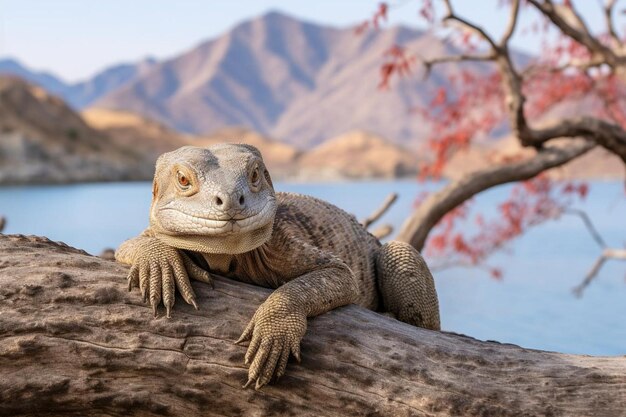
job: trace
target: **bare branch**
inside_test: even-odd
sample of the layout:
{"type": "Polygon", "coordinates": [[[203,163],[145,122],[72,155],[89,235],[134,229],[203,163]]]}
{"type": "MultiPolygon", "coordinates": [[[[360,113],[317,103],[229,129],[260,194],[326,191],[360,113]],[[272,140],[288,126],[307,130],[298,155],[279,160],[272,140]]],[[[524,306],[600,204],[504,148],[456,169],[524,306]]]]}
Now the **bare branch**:
{"type": "Polygon", "coordinates": [[[601,255],[596,261],[590,270],[581,283],[572,289],[573,292],[576,296],[581,297],[584,291],[591,283],[595,278],[606,261],[612,259],[626,261],[626,249],[612,249],[608,248],[603,251],[601,255]]]}
{"type": "Polygon", "coordinates": [[[585,72],[593,68],[601,67],[606,64],[604,57],[598,56],[591,59],[587,59],[583,60],[579,59],[573,59],[561,65],[556,66],[536,64],[530,65],[522,71],[521,75],[524,77],[529,77],[538,73],[544,72],[557,73],[570,69],[576,69],[585,72]]]}
{"type": "Polygon", "coordinates": [[[620,126],[610,122],[587,116],[561,120],[552,126],[541,129],[535,129],[527,132],[525,139],[527,144],[542,144],[552,139],[564,137],[570,138],[583,137],[593,140],[597,143],[618,156],[626,163],[626,132],[620,126]]]}
{"type": "Polygon", "coordinates": [[[443,0],[447,10],[447,15],[443,21],[455,21],[470,30],[476,33],[490,45],[492,53],[484,56],[497,63],[500,71],[503,77],[503,84],[506,91],[506,103],[509,113],[512,127],[514,132],[524,143],[523,138],[527,136],[529,128],[524,115],[524,109],[525,97],[522,92],[522,79],[514,67],[508,48],[508,41],[514,32],[519,12],[519,1],[515,0],[512,6],[511,16],[508,27],[502,40],[502,44],[497,44],[493,38],[482,28],[455,14],[450,0],[443,0]]]}
{"type": "Polygon", "coordinates": [[[603,249],[607,248],[607,244],[596,229],[587,213],[581,210],[575,209],[568,209],[564,211],[564,214],[570,214],[578,216],[583,222],[589,232],[596,243],[603,249]]]}
{"type": "Polygon", "coordinates": [[[598,245],[603,249],[602,253],[594,263],[592,267],[581,283],[572,289],[573,293],[578,297],[581,297],[584,290],[595,278],[606,261],[610,259],[615,259],[626,260],[626,250],[608,248],[606,243],[593,224],[587,213],[581,210],[573,209],[569,209],[564,212],[566,214],[572,214],[580,217],[589,232],[598,245]]]}
{"type": "Polygon", "coordinates": [[[497,58],[495,54],[491,53],[492,54],[465,54],[445,56],[437,57],[429,59],[420,58],[425,68],[424,78],[427,78],[429,76],[433,66],[440,64],[448,63],[474,61],[482,62],[487,61],[493,61],[497,58]]]}
{"type": "Polygon", "coordinates": [[[479,171],[452,182],[438,192],[430,195],[404,223],[397,237],[398,240],[408,242],[418,250],[422,249],[429,233],[446,214],[475,195],[492,187],[506,183],[527,180],[546,170],[562,165],[586,153],[596,145],[590,141],[583,141],[564,147],[548,147],[541,150],[533,157],[520,162],[494,167],[479,171]]]}
{"type": "Polygon", "coordinates": [[[615,0],[606,0],[603,10],[606,24],[607,30],[611,39],[618,48],[624,45],[616,32],[612,17],[614,7],[617,1],[615,0]]]}
{"type": "Polygon", "coordinates": [[[435,58],[428,60],[423,60],[423,64],[425,68],[424,75],[424,79],[429,77],[433,66],[440,64],[455,62],[480,61],[493,61],[496,57],[493,55],[464,55],[444,56],[435,58]]]}
{"type": "Polygon", "coordinates": [[[382,217],[389,209],[398,198],[398,193],[390,193],[383,202],[380,207],[369,216],[361,221],[361,223],[366,229],[372,224],[382,217]]]}
{"type": "Polygon", "coordinates": [[[465,268],[480,269],[486,271],[484,272],[492,273],[492,269],[486,265],[469,261],[470,260],[458,259],[447,259],[440,262],[433,263],[429,263],[429,269],[433,272],[439,272],[447,269],[456,268],[465,268]]]}
{"type": "MultiPolygon", "coordinates": [[[[467,55],[467,58],[475,60],[494,60],[502,76],[506,104],[512,129],[523,146],[539,146],[553,139],[564,137],[570,138],[583,137],[596,141],[600,145],[619,156],[626,164],[626,131],[619,126],[603,120],[590,117],[583,117],[559,122],[554,126],[542,129],[534,129],[529,126],[525,116],[524,109],[526,98],[522,91],[523,78],[514,67],[507,44],[515,28],[519,12],[519,1],[513,1],[508,27],[500,45],[496,45],[492,38],[481,28],[455,15],[450,0],[444,1],[448,11],[447,19],[452,19],[480,34],[492,47],[491,53],[484,55],[467,55]]],[[[579,65],[582,70],[604,64],[616,66],[626,64],[626,58],[617,56],[612,50],[601,43],[597,38],[593,37],[577,12],[573,9],[565,11],[564,6],[554,4],[550,1],[529,0],[539,11],[545,15],[566,34],[587,47],[593,55],[586,63],[569,63],[573,65],[579,65]],[[578,23],[573,25],[572,20],[578,23]]],[[[427,72],[433,64],[443,62],[455,62],[463,60],[464,55],[452,57],[443,57],[425,62],[427,72]]]]}
{"type": "Polygon", "coordinates": [[[518,21],[519,12],[520,0],[514,0],[511,6],[511,12],[508,24],[506,29],[500,42],[500,47],[507,47],[508,43],[513,35],[518,21]]]}
{"type": "Polygon", "coordinates": [[[589,30],[580,16],[573,7],[568,7],[554,4],[550,1],[527,0],[544,15],[566,35],[586,47],[592,55],[601,55],[606,60],[606,64],[614,68],[623,63],[623,59],[617,56],[613,50],[601,43],[599,39],[591,35],[589,30]]]}
{"type": "Polygon", "coordinates": [[[374,236],[380,240],[385,238],[389,236],[393,233],[393,226],[389,224],[385,224],[381,226],[380,226],[370,233],[374,236]]]}
{"type": "Polygon", "coordinates": [[[494,50],[498,49],[498,46],[493,38],[481,27],[455,14],[450,0],[443,0],[447,10],[447,15],[443,19],[443,21],[455,21],[466,28],[472,31],[478,35],[489,44],[494,50]]]}

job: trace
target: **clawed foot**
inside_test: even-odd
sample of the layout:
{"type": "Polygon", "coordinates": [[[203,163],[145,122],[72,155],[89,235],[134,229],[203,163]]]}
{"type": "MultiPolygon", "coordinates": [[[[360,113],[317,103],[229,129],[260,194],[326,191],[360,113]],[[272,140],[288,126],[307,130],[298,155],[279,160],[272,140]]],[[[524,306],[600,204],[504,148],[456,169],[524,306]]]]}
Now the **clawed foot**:
{"type": "Polygon", "coordinates": [[[158,306],[162,302],[166,309],[167,318],[171,318],[171,310],[175,301],[175,288],[177,288],[186,302],[198,309],[196,297],[190,282],[189,278],[210,284],[213,288],[213,282],[209,273],[196,265],[187,254],[164,245],[155,253],[154,251],[138,258],[132,266],[128,275],[128,288],[130,292],[133,287],[139,287],[145,303],[149,300],[156,318],[158,306]]]}
{"type": "Polygon", "coordinates": [[[246,388],[254,382],[256,391],[270,382],[274,376],[277,381],[284,373],[291,353],[300,363],[300,343],[306,329],[306,316],[299,313],[272,313],[264,303],[257,311],[239,339],[235,343],[240,344],[249,340],[249,343],[244,362],[249,365],[248,382],[242,387],[246,388]]]}

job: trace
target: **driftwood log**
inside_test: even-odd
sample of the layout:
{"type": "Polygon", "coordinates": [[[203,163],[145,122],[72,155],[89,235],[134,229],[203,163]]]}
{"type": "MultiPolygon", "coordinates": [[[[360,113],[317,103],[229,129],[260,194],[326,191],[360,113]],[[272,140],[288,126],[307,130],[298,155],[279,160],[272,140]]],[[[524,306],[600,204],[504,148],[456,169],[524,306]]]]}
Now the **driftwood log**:
{"type": "Polygon", "coordinates": [[[154,318],[137,291],[126,292],[126,267],[43,238],[0,235],[0,415],[157,415],[180,416],[240,415],[253,416],[278,415],[309,416],[337,415],[396,416],[456,415],[469,416],[545,415],[558,416],[593,415],[626,415],[626,357],[589,357],[529,350],[512,345],[479,341],[465,336],[419,329],[355,306],[345,307],[311,320],[302,347],[302,364],[291,363],[285,376],[277,383],[258,391],[240,388],[247,378],[242,359],[246,348],[233,343],[269,290],[218,278],[214,290],[203,284],[194,284],[200,311],[196,311],[177,298],[173,319],[154,318]]]}

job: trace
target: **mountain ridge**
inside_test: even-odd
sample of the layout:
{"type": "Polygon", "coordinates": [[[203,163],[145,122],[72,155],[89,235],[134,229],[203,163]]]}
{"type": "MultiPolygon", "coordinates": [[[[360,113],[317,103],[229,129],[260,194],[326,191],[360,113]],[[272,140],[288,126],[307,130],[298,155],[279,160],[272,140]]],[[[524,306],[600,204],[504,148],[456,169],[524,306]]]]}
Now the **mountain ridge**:
{"type": "Polygon", "coordinates": [[[423,104],[429,95],[427,90],[441,85],[444,79],[436,74],[425,83],[417,75],[395,82],[391,91],[377,91],[380,69],[387,49],[397,43],[412,47],[425,57],[442,52],[451,52],[452,46],[419,30],[405,26],[396,26],[356,35],[353,27],[336,27],[294,17],[275,10],[237,24],[219,36],[205,40],[173,57],[160,61],[152,60],[145,70],[140,70],[141,62],[111,66],[84,82],[67,86],[60,93],[53,90],[77,110],[91,106],[136,112],[186,133],[206,134],[227,126],[243,126],[302,148],[311,148],[329,138],[356,129],[371,131],[407,146],[418,144],[429,131],[421,117],[403,117],[417,104],[423,104]]]}
{"type": "Polygon", "coordinates": [[[108,92],[120,87],[146,71],[158,61],[154,58],[148,57],[132,63],[127,62],[110,65],[84,80],[72,83],[63,80],[52,72],[33,70],[28,68],[14,57],[0,58],[0,75],[9,76],[17,76],[44,89],[50,93],[59,96],[73,109],[79,110],[88,106],[108,92]]]}
{"type": "MultiPolygon", "coordinates": [[[[338,28],[300,20],[282,13],[272,12],[243,22],[216,38],[208,40],[181,54],[158,64],[153,71],[102,97],[94,105],[138,112],[188,133],[203,134],[227,125],[242,125],[286,142],[311,147],[327,138],[354,129],[374,131],[397,142],[406,142],[424,131],[421,120],[391,121],[399,114],[403,114],[419,100],[419,78],[400,80],[392,94],[377,91],[379,71],[385,51],[394,44],[412,42],[424,37],[424,32],[403,26],[398,26],[357,36],[352,28],[338,28]],[[340,118],[324,123],[338,110],[343,113],[340,118]],[[344,109],[356,109],[352,118],[344,109]]],[[[425,43],[435,43],[435,50],[448,49],[437,38],[429,37],[425,43]]]]}
{"type": "Polygon", "coordinates": [[[49,93],[39,86],[34,86],[19,78],[2,76],[0,80],[0,184],[60,183],[90,181],[148,179],[151,175],[152,169],[140,151],[125,144],[117,144],[101,132],[92,128],[76,113],[59,98],[49,93]]]}

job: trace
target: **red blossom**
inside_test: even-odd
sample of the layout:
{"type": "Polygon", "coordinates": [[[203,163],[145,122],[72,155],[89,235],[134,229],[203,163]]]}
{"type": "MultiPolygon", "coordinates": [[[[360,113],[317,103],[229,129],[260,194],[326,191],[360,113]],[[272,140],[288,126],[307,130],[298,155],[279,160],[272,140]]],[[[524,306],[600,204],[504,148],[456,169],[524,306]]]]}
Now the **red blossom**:
{"type": "Polygon", "coordinates": [[[404,76],[408,75],[411,71],[412,65],[415,61],[415,57],[406,51],[406,49],[398,45],[394,45],[385,52],[385,56],[388,60],[381,67],[381,80],[378,87],[381,89],[388,89],[390,86],[390,82],[393,75],[404,76]]]}
{"type": "Polygon", "coordinates": [[[426,20],[430,24],[434,23],[435,17],[435,13],[434,6],[432,0],[423,0],[421,6],[419,10],[419,15],[426,20]]]}
{"type": "MultiPolygon", "coordinates": [[[[579,199],[584,198],[588,187],[585,183],[565,182],[555,182],[545,175],[540,175],[534,179],[517,184],[512,187],[507,199],[498,205],[498,215],[490,220],[485,220],[481,212],[474,216],[478,230],[468,234],[465,220],[470,217],[470,202],[453,210],[445,216],[432,232],[424,251],[436,263],[441,260],[448,264],[475,265],[482,263],[495,251],[503,248],[530,228],[560,217],[566,209],[579,199]]],[[[502,271],[491,269],[491,275],[497,279],[502,277],[502,271]]]]}
{"type": "Polygon", "coordinates": [[[497,280],[501,280],[503,275],[502,270],[498,268],[490,268],[490,274],[492,277],[493,278],[497,280]]]}
{"type": "MultiPolygon", "coordinates": [[[[472,146],[478,138],[494,137],[494,133],[509,125],[509,112],[503,87],[502,75],[493,64],[455,66],[453,70],[439,72],[439,82],[422,105],[413,112],[430,126],[430,134],[424,142],[430,159],[420,166],[420,179],[438,178],[442,175],[450,159],[458,152],[472,146]]],[[[591,65],[594,58],[587,48],[561,32],[557,37],[545,36],[541,55],[520,71],[522,92],[525,98],[524,115],[531,124],[539,124],[562,115],[566,106],[581,106],[579,112],[615,123],[626,129],[626,82],[608,68],[591,65]]],[[[498,215],[491,220],[477,214],[472,228],[479,231],[469,233],[466,228],[471,201],[447,213],[431,233],[426,245],[426,254],[441,259],[457,259],[462,263],[474,265],[485,261],[488,256],[525,232],[531,227],[560,216],[567,207],[574,202],[586,198],[589,193],[589,184],[570,181],[554,182],[544,174],[533,179],[514,185],[508,198],[498,206],[498,215]]],[[[417,63],[414,54],[400,45],[395,45],[385,53],[385,60],[381,67],[380,88],[389,88],[392,78],[410,75],[417,63]]],[[[479,49],[478,37],[465,29],[447,36],[462,53],[473,54],[479,49]]],[[[434,24],[435,11],[432,0],[422,0],[419,15],[434,24]]],[[[528,156],[522,152],[503,156],[490,155],[493,163],[506,164],[518,161],[528,156]]],[[[543,18],[530,24],[530,30],[546,35],[551,24],[549,19],[543,18]]],[[[387,19],[388,5],[382,3],[368,26],[378,27],[378,21],[387,19]]],[[[492,267],[489,273],[496,279],[502,278],[502,271],[492,267]]],[[[596,37],[609,47],[611,39],[606,33],[596,37]]],[[[500,0],[501,7],[511,7],[511,0],[500,0]]],[[[562,5],[572,8],[571,0],[563,0],[562,5]]],[[[436,65],[426,68],[436,72],[440,67],[436,65]]]]}

